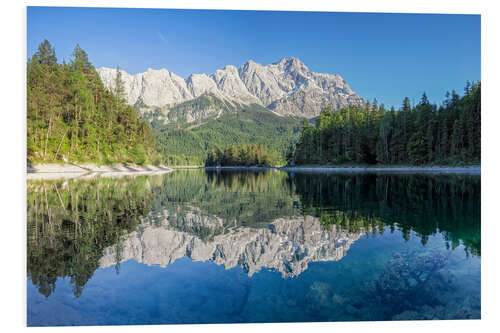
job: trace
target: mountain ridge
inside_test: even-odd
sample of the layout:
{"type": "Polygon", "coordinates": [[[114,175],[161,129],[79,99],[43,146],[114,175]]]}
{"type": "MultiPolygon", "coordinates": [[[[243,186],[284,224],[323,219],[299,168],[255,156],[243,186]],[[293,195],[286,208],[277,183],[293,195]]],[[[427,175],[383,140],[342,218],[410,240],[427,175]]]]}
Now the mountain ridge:
{"type": "MultiPolygon", "coordinates": [[[[176,74],[165,69],[154,70],[149,68],[146,72],[133,75],[121,70],[127,104],[135,105],[139,100],[150,108],[162,108],[166,115],[171,108],[178,104],[198,98],[205,94],[212,94],[222,101],[231,105],[245,105],[258,104],[279,115],[312,118],[318,116],[323,108],[330,105],[334,110],[351,105],[362,106],[366,101],[356,94],[339,74],[320,73],[312,72],[299,58],[285,57],[279,61],[267,65],[263,65],[250,60],[239,68],[232,65],[227,65],[222,69],[218,69],[210,75],[194,73],[184,79],[176,74]]],[[[97,70],[105,86],[114,91],[115,85],[116,69],[102,67],[97,70]]]]}

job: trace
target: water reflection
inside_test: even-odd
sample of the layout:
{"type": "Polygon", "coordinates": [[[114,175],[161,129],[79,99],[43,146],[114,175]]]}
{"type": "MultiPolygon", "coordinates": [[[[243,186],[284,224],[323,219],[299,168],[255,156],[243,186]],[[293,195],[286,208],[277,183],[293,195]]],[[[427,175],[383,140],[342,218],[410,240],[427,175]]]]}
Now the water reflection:
{"type": "Polygon", "coordinates": [[[302,174],[291,178],[297,194],[298,193],[305,212],[319,217],[325,226],[335,224],[352,231],[360,227],[366,228],[370,225],[374,233],[384,231],[384,227],[400,230],[406,241],[412,231],[416,233],[424,246],[430,236],[441,232],[445,237],[447,247],[454,248],[464,244],[466,252],[479,256],[481,249],[481,231],[480,177],[459,175],[374,175],[320,175],[302,174]]]}
{"type": "MultiPolygon", "coordinates": [[[[213,262],[226,268],[241,267],[249,277],[265,269],[277,270],[284,279],[305,274],[312,262],[334,262],[348,257],[351,246],[364,235],[375,236],[393,231],[408,241],[413,234],[424,246],[433,235],[441,235],[447,248],[463,247],[467,255],[480,256],[480,177],[451,175],[444,176],[414,175],[337,175],[293,174],[272,170],[262,172],[179,170],[165,175],[117,179],[102,179],[71,181],[32,182],[28,183],[28,276],[41,294],[48,296],[54,292],[58,278],[70,278],[73,294],[78,297],[97,269],[113,266],[120,273],[120,264],[131,259],[144,264],[166,266],[186,256],[194,261],[213,262]]],[[[403,255],[391,261],[386,257],[384,266],[378,266],[377,274],[370,279],[376,283],[364,291],[373,300],[383,300],[382,295],[391,295],[386,289],[396,290],[397,279],[386,272],[396,269],[402,258],[411,263],[421,260],[403,255]]],[[[307,293],[308,300],[330,315],[339,298],[329,293],[319,281],[315,281],[307,293]]],[[[427,285],[430,293],[447,279],[442,270],[423,265],[424,275],[434,276],[427,285]]],[[[392,308],[379,318],[390,318],[405,311],[392,308]]],[[[409,299],[415,289],[403,287],[398,293],[409,299]]],[[[428,255],[427,262],[439,259],[439,255],[428,255]]],[[[413,278],[407,281],[410,286],[418,280],[413,278]]],[[[359,313],[352,318],[362,320],[359,313]]],[[[312,316],[323,318],[318,312],[312,316]]],[[[401,272],[408,275],[419,273],[401,272]]]]}
{"type": "Polygon", "coordinates": [[[37,287],[41,294],[48,296],[54,291],[58,277],[69,277],[74,288],[74,296],[80,296],[84,286],[99,266],[99,261],[103,254],[103,249],[117,243],[121,236],[134,230],[142,222],[141,218],[149,214],[154,197],[152,191],[161,181],[160,176],[150,177],[144,177],[120,179],[97,179],[81,181],[52,181],[48,182],[36,181],[28,183],[27,194],[27,267],[28,276],[37,287]]]}
{"type": "Polygon", "coordinates": [[[310,216],[277,219],[263,228],[224,228],[224,221],[213,217],[200,215],[198,211],[186,212],[181,219],[177,214],[165,211],[162,217],[155,216],[155,223],[148,219],[134,232],[125,237],[116,245],[106,249],[100,263],[103,268],[116,264],[116,258],[120,258],[121,262],[133,259],[143,264],[166,266],[183,257],[188,257],[196,261],[211,261],[228,269],[239,265],[250,276],[264,268],[272,269],[280,272],[284,278],[297,276],[307,269],[309,262],[339,260],[345,256],[351,244],[364,234],[361,230],[355,233],[346,232],[335,226],[327,230],[322,227],[318,219],[310,216]],[[196,231],[206,230],[214,236],[207,240],[197,236],[196,231]],[[172,225],[169,222],[170,218],[177,223],[172,225]],[[186,231],[177,231],[179,227],[186,231]],[[181,226],[178,219],[183,221],[181,226]]]}

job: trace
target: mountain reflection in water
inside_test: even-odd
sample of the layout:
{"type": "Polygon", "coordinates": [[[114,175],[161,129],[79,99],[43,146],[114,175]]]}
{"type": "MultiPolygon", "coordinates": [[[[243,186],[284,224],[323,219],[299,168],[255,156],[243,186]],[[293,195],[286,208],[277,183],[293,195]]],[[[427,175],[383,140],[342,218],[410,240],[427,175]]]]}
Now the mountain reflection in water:
{"type": "MultiPolygon", "coordinates": [[[[197,262],[212,263],[229,270],[240,269],[255,284],[271,271],[278,272],[283,282],[307,275],[302,281],[314,280],[309,287],[288,289],[275,285],[289,300],[288,305],[300,307],[299,299],[303,299],[313,313],[295,313],[290,309],[287,314],[249,311],[254,295],[239,305],[239,315],[202,320],[160,320],[159,315],[150,318],[150,323],[173,322],[226,322],[403,319],[422,319],[426,316],[419,310],[428,305],[431,315],[443,318],[477,316],[476,312],[457,315],[454,307],[439,310],[442,302],[431,297],[437,289],[453,293],[450,281],[457,278],[446,269],[475,278],[481,273],[464,258],[481,256],[480,177],[459,175],[371,174],[292,174],[276,170],[256,171],[237,171],[177,170],[169,174],[115,179],[48,181],[28,182],[28,229],[27,260],[28,278],[40,294],[49,298],[66,277],[76,300],[85,294],[85,287],[97,272],[112,266],[118,274],[122,266],[132,261],[150,266],[171,267],[177,262],[197,262]],[[338,276],[334,282],[339,288],[349,281],[359,280],[358,285],[369,282],[362,291],[350,286],[346,291],[353,293],[352,300],[365,298],[364,302],[351,301],[348,308],[340,295],[334,292],[331,282],[322,282],[316,266],[311,270],[313,263],[320,265],[334,262],[351,270],[350,276],[338,276]],[[373,303],[380,312],[352,310],[358,306],[368,306],[367,297],[374,302],[389,297],[411,305],[385,308],[373,303]],[[403,289],[393,289],[405,281],[390,274],[403,269],[411,270],[400,274],[432,277],[415,290],[413,280],[408,280],[403,289]],[[357,252],[351,256],[358,264],[349,267],[351,248],[362,240],[370,247],[364,258],[357,252]],[[426,250],[415,255],[415,238],[426,250]],[[458,247],[457,251],[451,260],[447,253],[458,247]]],[[[466,298],[471,309],[477,309],[477,298],[466,298]]],[[[250,293],[250,282],[244,282],[245,293],[250,293]]],[[[134,323],[147,323],[146,319],[137,319],[134,323]]],[[[270,295],[275,291],[267,290],[262,295],[270,295]]],[[[336,271],[327,274],[333,280],[336,271]]],[[[95,319],[95,323],[109,322],[95,319]]]]}
{"type": "MultiPolygon", "coordinates": [[[[116,245],[106,249],[100,263],[101,267],[107,267],[116,264],[116,258],[121,258],[121,262],[133,259],[141,263],[164,267],[178,259],[186,256],[196,261],[212,261],[219,265],[223,265],[228,269],[240,265],[250,276],[264,268],[268,268],[280,271],[283,277],[294,277],[306,270],[310,261],[330,261],[339,260],[345,256],[351,244],[362,236],[362,232],[353,233],[345,232],[340,228],[334,227],[327,230],[321,226],[319,219],[309,216],[284,219],[280,218],[275,220],[263,228],[255,228],[243,227],[226,230],[205,241],[199,237],[190,233],[176,230],[169,225],[169,216],[167,210],[162,222],[159,226],[149,222],[140,225],[138,230],[126,236],[116,245]]],[[[222,220],[214,220],[192,213],[187,213],[183,218],[186,224],[202,224],[206,227],[216,229],[223,226],[222,220]],[[214,225],[207,224],[206,220],[215,223],[214,225]]],[[[174,213],[173,218],[178,218],[174,213]]]]}

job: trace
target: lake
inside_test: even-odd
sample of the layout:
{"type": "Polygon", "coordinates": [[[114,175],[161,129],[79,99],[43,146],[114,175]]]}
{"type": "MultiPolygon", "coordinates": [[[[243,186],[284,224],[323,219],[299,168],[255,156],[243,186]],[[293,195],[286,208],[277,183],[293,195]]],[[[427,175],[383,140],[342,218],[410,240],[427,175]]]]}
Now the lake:
{"type": "Polygon", "coordinates": [[[290,322],[400,320],[451,319],[479,319],[481,315],[481,193],[480,175],[388,174],[361,173],[353,174],[289,173],[272,169],[260,171],[192,169],[176,170],[164,175],[55,181],[28,181],[27,189],[27,326],[290,322]]]}

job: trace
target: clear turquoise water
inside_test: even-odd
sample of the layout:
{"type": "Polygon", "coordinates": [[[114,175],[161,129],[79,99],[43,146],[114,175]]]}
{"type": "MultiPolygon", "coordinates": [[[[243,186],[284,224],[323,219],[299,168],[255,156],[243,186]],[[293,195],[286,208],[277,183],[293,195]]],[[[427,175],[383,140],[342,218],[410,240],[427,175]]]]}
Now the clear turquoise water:
{"type": "Polygon", "coordinates": [[[435,319],[480,319],[480,176],[286,174],[282,172],[206,172],[202,170],[179,171],[167,175],[132,179],[61,182],[39,182],[28,185],[28,259],[27,326],[219,323],[288,322],[435,319]]]}

